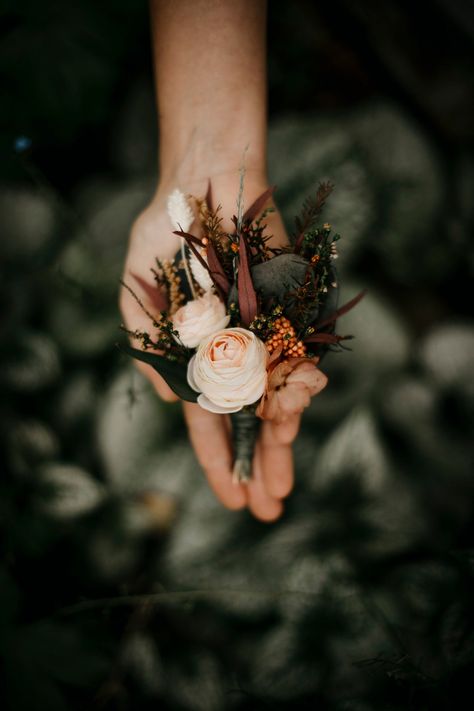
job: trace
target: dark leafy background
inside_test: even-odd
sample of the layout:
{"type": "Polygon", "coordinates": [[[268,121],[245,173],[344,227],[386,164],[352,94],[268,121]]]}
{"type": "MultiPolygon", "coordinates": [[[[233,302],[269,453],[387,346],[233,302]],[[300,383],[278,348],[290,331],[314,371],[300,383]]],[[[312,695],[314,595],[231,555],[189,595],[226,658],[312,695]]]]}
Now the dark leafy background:
{"type": "Polygon", "coordinates": [[[272,2],[269,21],[270,115],[270,172],[284,216],[289,222],[319,179],[332,179],[337,187],[324,216],[344,236],[338,265],[344,299],[366,285],[370,294],[340,322],[340,330],[356,334],[351,353],[329,354],[323,363],[331,384],[310,407],[296,445],[297,483],[282,520],[271,526],[221,508],[209,491],[187,443],[179,405],[162,405],[114,345],[118,337],[117,286],[130,223],[154,190],[156,142],[146,4],[126,0],[1,3],[0,71],[2,91],[0,187],[1,241],[1,475],[0,664],[2,707],[22,711],[161,708],[187,710],[323,708],[350,711],[460,709],[473,660],[472,432],[474,335],[467,286],[473,263],[468,237],[473,215],[474,166],[472,152],[473,99],[469,83],[472,71],[474,19],[466,2],[272,2]]]}

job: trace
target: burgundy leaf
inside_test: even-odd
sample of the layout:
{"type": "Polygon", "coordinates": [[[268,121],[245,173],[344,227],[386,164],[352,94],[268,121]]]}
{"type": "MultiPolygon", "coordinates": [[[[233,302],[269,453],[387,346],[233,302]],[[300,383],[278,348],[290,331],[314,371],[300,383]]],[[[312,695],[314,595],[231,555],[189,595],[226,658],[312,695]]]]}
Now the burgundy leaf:
{"type": "Polygon", "coordinates": [[[213,208],[212,206],[213,202],[212,197],[212,188],[210,179],[208,179],[208,186],[206,195],[205,200],[209,211],[213,212],[213,208]]]}
{"type": "Polygon", "coordinates": [[[181,230],[175,230],[177,231],[173,231],[173,233],[182,237],[185,238],[189,245],[190,241],[191,242],[200,246],[202,245],[201,240],[193,235],[189,233],[185,232],[181,230]]]}
{"type": "Polygon", "coordinates": [[[315,324],[315,328],[318,329],[323,327],[334,321],[341,316],[346,313],[351,309],[364,297],[367,292],[367,289],[364,289],[352,299],[332,313],[332,314],[325,319],[320,322],[315,324]]]}
{"type": "Polygon", "coordinates": [[[210,240],[206,248],[209,270],[211,277],[224,293],[226,297],[230,289],[230,284],[214,247],[214,246],[210,240]]]}
{"type": "MultiPolygon", "coordinates": [[[[179,235],[185,239],[189,248],[209,274],[217,290],[217,292],[224,302],[229,290],[229,284],[227,281],[227,277],[224,276],[226,280],[227,289],[223,288],[223,281],[219,273],[213,272],[210,266],[202,256],[200,252],[196,249],[195,244],[201,245],[200,240],[186,232],[177,231],[173,234],[179,235]]],[[[207,248],[207,254],[209,259],[209,244],[207,248]]]]}
{"type": "MultiPolygon", "coordinates": [[[[203,267],[210,273],[210,270],[208,265],[194,245],[194,240],[196,240],[193,236],[183,232],[176,232],[176,234],[180,234],[186,241],[189,247],[195,255],[203,267]]],[[[202,244],[198,239],[197,242],[200,246],[202,244]]]]}
{"type": "Polygon", "coordinates": [[[153,286],[147,282],[141,277],[138,275],[131,273],[131,275],[146,295],[148,299],[155,309],[162,311],[168,309],[168,301],[165,294],[161,288],[156,284],[153,286]]]}
{"type": "Polygon", "coordinates": [[[316,333],[311,335],[304,339],[304,343],[329,343],[327,344],[337,343],[342,340],[352,339],[351,335],[345,336],[341,336],[336,334],[324,333],[316,333]]]}
{"type": "Polygon", "coordinates": [[[265,205],[275,190],[277,186],[273,186],[269,188],[256,199],[246,211],[243,216],[242,221],[243,223],[247,222],[251,222],[262,212],[265,205]]]}
{"type": "Polygon", "coordinates": [[[298,253],[302,250],[301,249],[305,234],[304,228],[301,228],[299,235],[296,240],[295,242],[294,249],[295,254],[300,254],[298,253]]]}
{"type": "Polygon", "coordinates": [[[242,234],[239,239],[239,263],[237,280],[240,314],[243,324],[247,327],[255,317],[257,312],[257,299],[251,276],[249,267],[246,241],[242,234]]]}

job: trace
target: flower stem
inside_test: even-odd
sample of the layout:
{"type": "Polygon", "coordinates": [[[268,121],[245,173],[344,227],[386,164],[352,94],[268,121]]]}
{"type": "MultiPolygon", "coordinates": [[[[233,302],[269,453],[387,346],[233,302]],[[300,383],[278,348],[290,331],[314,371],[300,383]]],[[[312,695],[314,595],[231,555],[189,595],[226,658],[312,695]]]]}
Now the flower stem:
{"type": "Polygon", "coordinates": [[[252,410],[243,409],[231,415],[233,444],[234,452],[233,483],[244,483],[249,481],[252,476],[252,463],[255,446],[260,426],[261,421],[252,410]]]}

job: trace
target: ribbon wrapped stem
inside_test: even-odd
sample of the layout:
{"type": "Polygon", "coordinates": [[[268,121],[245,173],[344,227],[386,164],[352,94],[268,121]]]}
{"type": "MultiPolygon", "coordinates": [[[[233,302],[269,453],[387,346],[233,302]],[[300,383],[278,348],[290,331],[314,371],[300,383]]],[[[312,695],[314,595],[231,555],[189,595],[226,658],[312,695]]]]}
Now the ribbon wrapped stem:
{"type": "Polygon", "coordinates": [[[252,463],[256,442],[260,427],[261,419],[255,415],[253,410],[245,408],[231,415],[233,448],[234,452],[233,479],[234,482],[243,483],[248,482],[252,476],[252,463]]]}

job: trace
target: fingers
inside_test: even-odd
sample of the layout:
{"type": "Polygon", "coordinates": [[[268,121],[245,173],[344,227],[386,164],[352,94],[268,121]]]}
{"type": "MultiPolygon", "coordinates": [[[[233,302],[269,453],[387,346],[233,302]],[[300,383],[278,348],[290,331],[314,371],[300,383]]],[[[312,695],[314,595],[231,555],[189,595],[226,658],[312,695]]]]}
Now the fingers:
{"type": "Polygon", "coordinates": [[[280,424],[267,420],[263,422],[262,433],[264,442],[270,444],[274,441],[282,445],[291,445],[296,437],[298,433],[301,421],[301,414],[295,414],[297,415],[292,415],[286,420],[280,424]]]}
{"type": "Polygon", "coordinates": [[[253,471],[251,480],[247,483],[249,503],[249,508],[255,517],[264,522],[271,522],[279,518],[283,511],[283,505],[280,499],[271,495],[264,480],[262,464],[262,445],[260,439],[257,443],[253,463],[253,471]]]}
{"type": "Polygon", "coordinates": [[[248,506],[253,515],[260,520],[267,522],[275,521],[283,513],[283,505],[279,498],[269,494],[267,485],[263,479],[262,456],[263,445],[258,441],[254,458],[252,480],[247,484],[233,484],[232,479],[232,456],[230,444],[230,422],[228,417],[217,415],[202,409],[199,405],[185,402],[183,408],[191,442],[211,488],[221,503],[228,508],[236,510],[248,506]]]}
{"type": "MultiPolygon", "coordinates": [[[[120,306],[125,325],[130,330],[150,331],[151,322],[140,306],[133,297],[126,289],[122,287],[120,298],[120,306]]],[[[173,392],[164,379],[149,365],[134,359],[134,364],[141,373],[149,380],[160,397],[164,400],[172,403],[180,398],[173,392]]],[[[148,305],[146,300],[146,296],[141,293],[139,295],[142,300],[144,305],[153,313],[153,307],[148,305]]],[[[132,345],[137,345],[131,338],[132,345]]]]}
{"type": "Polygon", "coordinates": [[[269,495],[278,498],[285,498],[291,491],[294,484],[294,473],[292,443],[298,432],[300,421],[300,415],[295,415],[282,424],[276,424],[270,421],[265,421],[262,426],[261,439],[261,454],[263,481],[269,495]]]}
{"type": "Polygon", "coordinates": [[[243,508],[247,503],[247,493],[244,485],[232,483],[232,457],[229,439],[229,435],[224,418],[220,415],[208,412],[196,404],[185,402],[183,406],[184,415],[189,431],[189,436],[199,462],[204,470],[209,485],[221,503],[228,508],[235,510],[243,508]]]}

